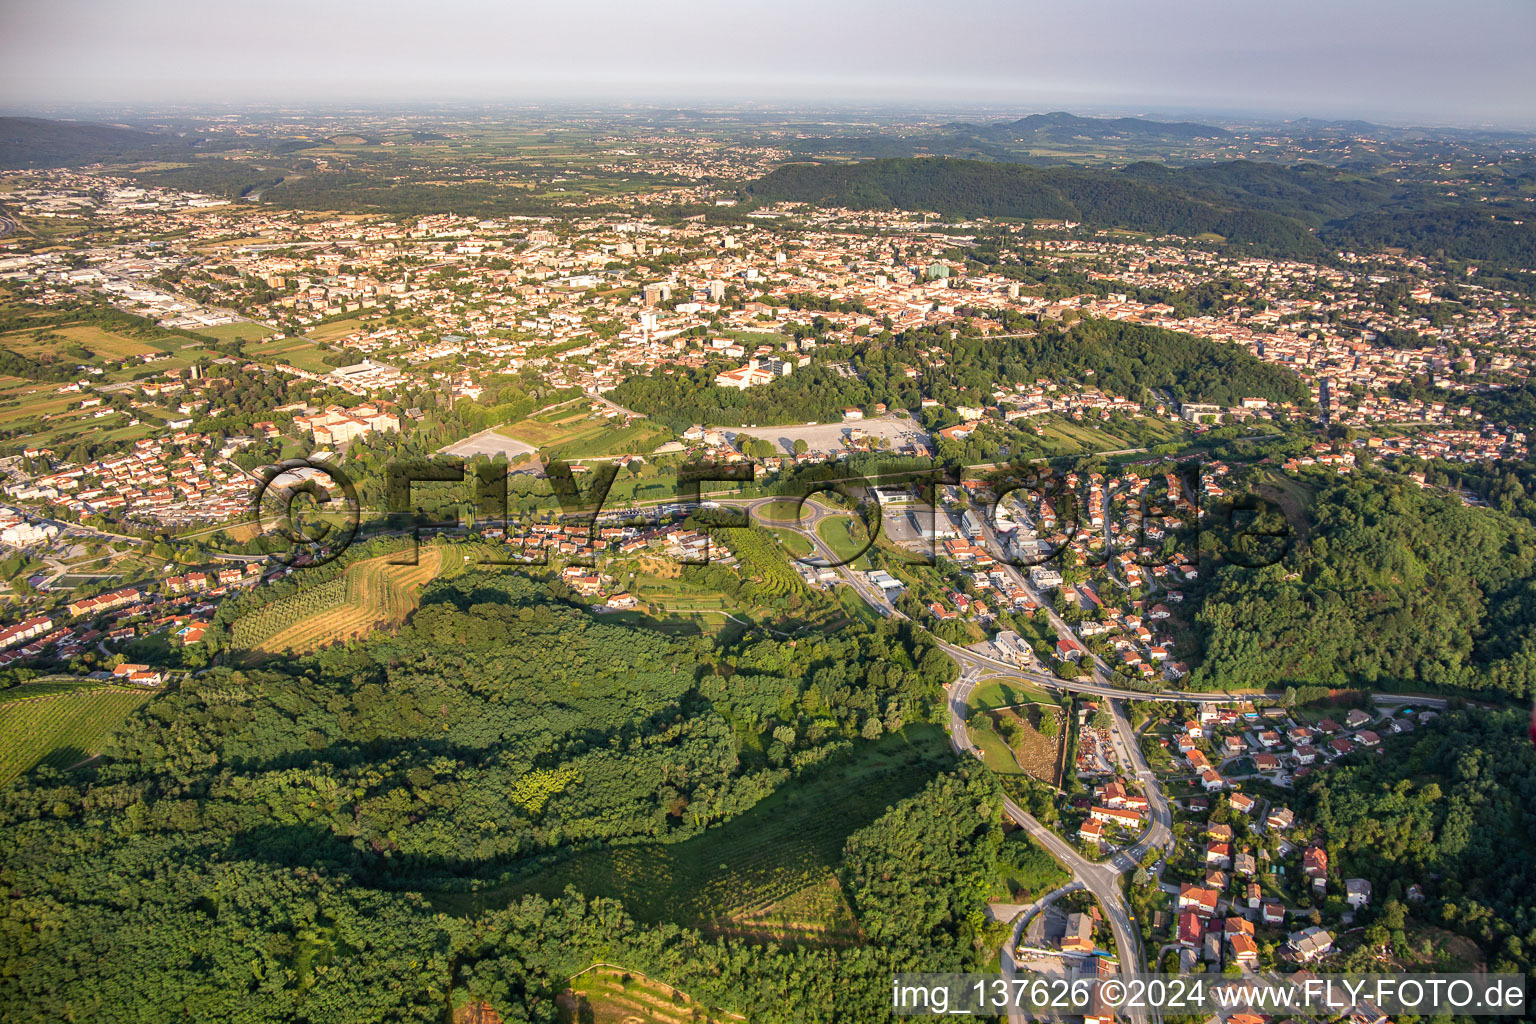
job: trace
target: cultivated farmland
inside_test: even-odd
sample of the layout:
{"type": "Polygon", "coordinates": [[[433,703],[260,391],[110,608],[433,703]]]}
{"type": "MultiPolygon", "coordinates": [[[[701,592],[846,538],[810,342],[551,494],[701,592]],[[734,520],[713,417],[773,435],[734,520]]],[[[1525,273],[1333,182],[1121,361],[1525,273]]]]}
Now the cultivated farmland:
{"type": "Polygon", "coordinates": [[[150,692],[91,685],[29,695],[30,687],[21,687],[5,692],[12,699],[0,705],[0,784],[40,764],[65,768],[98,754],[111,733],[125,720],[129,713],[150,697],[150,692]]]}
{"type": "Polygon", "coordinates": [[[557,999],[562,1024],[624,1024],[643,1021],[659,1024],[710,1024],[743,1019],[735,1015],[712,1010],[707,1014],[682,992],[664,983],[635,972],[601,963],[571,978],[569,986],[557,999]]]}
{"type": "Polygon", "coordinates": [[[446,555],[441,546],[422,546],[418,565],[391,565],[391,560],[401,557],[395,553],[352,563],[340,576],[253,611],[234,623],[230,631],[232,648],[249,651],[251,659],[286,652],[299,653],[342,642],[371,631],[396,627],[414,610],[422,587],[447,566],[453,567],[458,555],[446,555]]]}
{"type": "Polygon", "coordinates": [[[669,437],[666,431],[644,420],[637,420],[624,427],[621,420],[602,415],[603,407],[590,404],[566,404],[498,428],[498,432],[553,455],[565,458],[588,458],[611,454],[648,454],[669,437]]]}

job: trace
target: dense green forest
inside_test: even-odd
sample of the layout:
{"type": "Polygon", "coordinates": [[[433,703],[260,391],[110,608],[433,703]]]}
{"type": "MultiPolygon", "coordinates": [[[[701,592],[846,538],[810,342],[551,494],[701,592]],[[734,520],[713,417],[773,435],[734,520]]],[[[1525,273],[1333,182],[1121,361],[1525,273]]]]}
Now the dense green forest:
{"type": "Polygon", "coordinates": [[[1295,375],[1237,348],[1163,329],[1088,318],[1063,329],[1046,326],[1031,335],[997,339],[964,334],[952,340],[947,329],[878,335],[854,347],[849,360],[857,375],[847,379],[818,362],[763,387],[740,391],[710,386],[716,369],[631,377],[614,394],[619,402],[684,430],[690,422],[723,425],[841,420],[844,407],[872,408],[875,403],[916,412],[926,396],[946,405],[991,404],[991,392],[1000,385],[1032,382],[1041,377],[1082,382],[1118,396],[1148,400],[1154,388],[1176,401],[1203,401],[1231,405],[1250,395],[1280,402],[1306,400],[1306,391],[1295,375]],[[907,367],[921,368],[920,378],[908,378],[907,367]]]}
{"type": "Polygon", "coordinates": [[[1529,970],[1536,947],[1536,814],[1536,758],[1524,734],[1529,717],[1521,712],[1451,711],[1411,735],[1388,738],[1385,758],[1367,752],[1320,776],[1303,791],[1302,810],[1315,820],[1338,877],[1366,876],[1375,888],[1365,939],[1370,947],[1387,947],[1401,957],[1418,945],[1414,922],[1447,928],[1471,938],[1488,954],[1490,969],[1498,973],[1529,970]],[[1417,906],[1406,899],[1411,884],[1424,888],[1427,902],[1417,906]]]}
{"type": "Polygon", "coordinates": [[[551,1020],[561,979],[600,958],[651,972],[754,1019],[803,1021],[837,1007],[839,1020],[884,1020],[890,971],[973,967],[983,898],[1001,845],[996,791],[987,773],[958,767],[951,754],[910,756],[905,780],[846,826],[834,869],[867,943],[776,948],[708,940],[681,922],[639,929],[620,905],[568,893],[525,899],[478,914],[441,914],[425,895],[473,892],[475,880],[502,886],[571,856],[626,843],[687,844],[779,792],[814,785],[820,771],[842,772],[843,758],[937,716],[953,663],[909,624],[888,621],[800,639],[677,637],[590,616],[557,581],[482,571],[435,583],[401,633],[259,671],[212,670],[149,703],[95,764],[69,775],[43,768],[0,794],[0,997],[12,1020],[159,1020],[187,1015],[260,1020],[441,1019],[449,998],[489,997],[509,1020],[551,1020]]]}
{"type": "Polygon", "coordinates": [[[1333,249],[1372,250],[1394,245],[1431,257],[1488,262],[1491,268],[1527,268],[1536,262],[1536,221],[1509,204],[1468,202],[1434,189],[1313,164],[1289,166],[1242,160],[1177,167],[1144,161],[1115,170],[1040,166],[947,159],[885,159],[838,165],[786,164],[749,185],[750,196],[767,201],[800,201],[862,209],[935,210],[942,214],[1074,221],[1093,226],[1192,237],[1207,233],[1273,255],[1317,260],[1333,249]]]}
{"type": "Polygon", "coordinates": [[[1275,686],[1313,682],[1387,690],[1403,685],[1497,691],[1519,698],[1536,692],[1536,531],[1529,523],[1492,509],[1466,507],[1459,499],[1395,476],[1367,473],[1328,485],[1307,508],[1308,534],[1281,562],[1257,570],[1234,565],[1219,569],[1197,616],[1206,660],[1192,677],[1194,686],[1275,686]]]}

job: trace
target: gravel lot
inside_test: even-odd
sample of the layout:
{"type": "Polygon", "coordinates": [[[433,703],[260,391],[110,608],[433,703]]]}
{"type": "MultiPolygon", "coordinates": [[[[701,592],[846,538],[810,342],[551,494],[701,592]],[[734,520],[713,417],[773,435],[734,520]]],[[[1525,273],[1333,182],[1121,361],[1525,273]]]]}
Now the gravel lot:
{"type": "Polygon", "coordinates": [[[467,457],[481,455],[494,456],[502,453],[510,460],[520,454],[536,452],[535,447],[492,430],[488,430],[444,448],[439,453],[467,457]]]}
{"type": "Polygon", "coordinates": [[[841,449],[843,440],[853,428],[861,428],[868,436],[888,438],[893,449],[910,442],[929,445],[929,437],[914,420],[885,416],[861,421],[809,425],[803,424],[772,426],[719,428],[730,440],[740,433],[775,443],[784,454],[792,453],[794,440],[804,439],[812,452],[833,452],[841,449]]]}

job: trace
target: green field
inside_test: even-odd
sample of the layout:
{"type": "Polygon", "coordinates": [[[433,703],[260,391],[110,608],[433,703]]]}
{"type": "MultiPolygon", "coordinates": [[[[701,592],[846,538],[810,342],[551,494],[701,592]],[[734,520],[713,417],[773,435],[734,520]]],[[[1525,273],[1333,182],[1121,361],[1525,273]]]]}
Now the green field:
{"type": "Polygon", "coordinates": [[[755,507],[752,514],[766,523],[779,523],[794,524],[799,522],[801,509],[798,501],[790,498],[782,498],[769,501],[755,507]]]}
{"type": "MultiPolygon", "coordinates": [[[[42,338],[37,337],[39,332],[30,330],[13,332],[0,336],[0,347],[32,358],[55,354],[61,358],[72,358],[63,352],[65,345],[73,343],[91,350],[98,357],[116,361],[129,357],[163,351],[165,346],[111,332],[93,324],[79,324],[47,329],[42,338]]],[[[95,362],[100,360],[79,360],[83,362],[95,362]]]]}
{"type": "Polygon", "coordinates": [[[942,728],[916,725],[857,748],[812,775],[790,783],[734,819],[681,843],[628,845],[578,853],[500,888],[480,893],[440,892],[431,897],[440,909],[464,914],[504,905],[532,892],[553,898],[572,885],[587,896],[619,897],[637,920],[651,925],[668,921],[729,932],[780,933],[787,937],[832,939],[852,926],[830,882],[848,836],[881,816],[887,807],[915,793],[954,760],[942,728]]]}
{"type": "Polygon", "coordinates": [[[255,343],[276,333],[274,329],[260,324],[247,322],[234,323],[196,329],[195,333],[207,336],[218,341],[244,341],[248,343],[255,343]]]}
{"type": "Polygon", "coordinates": [[[990,709],[1015,706],[1027,703],[1038,703],[1056,705],[1057,701],[1045,690],[1022,679],[990,680],[979,685],[972,691],[967,703],[973,708],[990,709]]]}
{"type": "MultiPolygon", "coordinates": [[[[95,443],[137,440],[161,429],[162,424],[151,414],[135,413],[143,422],[130,426],[125,415],[113,412],[98,418],[98,408],[80,409],[82,399],[90,396],[77,393],[59,393],[59,383],[0,376],[0,417],[9,429],[8,446],[62,446],[85,440],[95,443]]],[[[157,328],[145,327],[142,339],[129,330],[115,331],[92,324],[50,324],[0,335],[0,347],[31,357],[48,354],[105,370],[97,379],[101,383],[120,383],[146,371],[141,366],[121,367],[123,358],[160,353],[170,357],[152,364],[159,371],[180,369],[217,352],[175,335],[151,336],[157,328]],[[68,344],[82,345],[92,353],[88,359],[63,352],[68,344]]]]}
{"type": "Polygon", "coordinates": [[[360,317],[350,317],[315,326],[306,332],[305,338],[312,342],[325,343],[332,343],[348,336],[366,327],[366,323],[360,317]]]}
{"type": "Polygon", "coordinates": [[[813,555],[815,551],[814,544],[802,533],[788,529],[769,528],[769,533],[778,538],[785,552],[792,558],[798,559],[807,558],[813,555]]]}
{"type": "Polygon", "coordinates": [[[851,516],[840,516],[824,519],[817,525],[818,536],[828,545],[839,560],[856,568],[868,568],[868,555],[860,553],[870,549],[867,530],[861,520],[851,516]]]}
{"type": "Polygon", "coordinates": [[[1052,416],[1043,421],[1044,431],[1040,439],[1050,447],[1065,453],[1108,451],[1147,447],[1188,436],[1172,425],[1149,417],[1136,422],[1142,434],[1137,437],[1120,435],[1096,423],[1078,422],[1059,416],[1052,416]]]}
{"type": "Polygon", "coordinates": [[[29,697],[25,692],[31,687],[19,687],[5,692],[10,701],[0,706],[0,782],[5,782],[42,763],[65,769],[100,752],[110,734],[125,720],[129,713],[149,698],[151,693],[91,685],[79,686],[29,697]]]}
{"type": "Polygon", "coordinates": [[[966,731],[972,743],[981,751],[983,763],[992,771],[1001,775],[1015,775],[1024,774],[1013,753],[1001,736],[996,733],[987,722],[986,715],[976,715],[967,722],[966,731]]]}
{"type": "Polygon", "coordinates": [[[289,337],[266,343],[248,345],[244,352],[251,359],[272,364],[285,363],[314,373],[327,373],[333,368],[322,361],[328,351],[306,337],[289,337]]]}
{"type": "Polygon", "coordinates": [[[641,419],[623,427],[619,421],[597,414],[588,403],[563,405],[517,422],[497,427],[499,432],[562,458],[590,458],[604,455],[648,454],[670,437],[665,430],[641,419]]]}

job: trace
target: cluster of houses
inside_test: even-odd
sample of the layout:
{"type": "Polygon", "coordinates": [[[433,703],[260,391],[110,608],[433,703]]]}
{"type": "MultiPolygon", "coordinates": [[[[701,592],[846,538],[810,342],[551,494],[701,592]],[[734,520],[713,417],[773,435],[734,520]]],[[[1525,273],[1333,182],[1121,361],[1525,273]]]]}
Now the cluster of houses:
{"type": "Polygon", "coordinates": [[[1079,828],[1077,834],[1080,840],[1098,849],[1108,840],[1117,836],[1135,836],[1145,827],[1148,810],[1148,800],[1144,795],[1128,792],[1122,780],[1115,780],[1098,788],[1095,801],[1089,809],[1087,818],[1079,828]]]}
{"type": "Polygon", "coordinates": [[[1433,710],[1388,717],[1378,725],[1377,716],[1356,707],[1343,714],[1343,724],[1325,716],[1314,724],[1292,721],[1281,708],[1268,708],[1261,712],[1248,705],[1202,708],[1196,717],[1184,722],[1171,744],[1207,792],[1216,792],[1229,787],[1220,767],[1245,757],[1255,772],[1283,785],[1304,778],[1321,765],[1361,748],[1378,748],[1385,734],[1406,733],[1437,716],[1433,710]]]}
{"type": "Polygon", "coordinates": [[[173,595],[194,592],[200,592],[235,585],[261,576],[263,571],[262,564],[257,561],[247,561],[240,565],[231,566],[208,572],[196,571],[181,575],[168,577],[164,582],[165,589],[173,595]]]}
{"type": "MultiPolygon", "coordinates": [[[[179,429],[165,438],[143,438],[132,443],[125,452],[77,465],[65,464],[47,473],[8,485],[6,490],[17,500],[41,501],[85,515],[142,516],[161,523],[183,523],[201,520],[223,520],[249,509],[253,480],[234,466],[220,464],[209,456],[214,441],[204,434],[179,429]]],[[[23,453],[29,458],[50,458],[55,454],[46,448],[32,448],[23,453]]]]}

